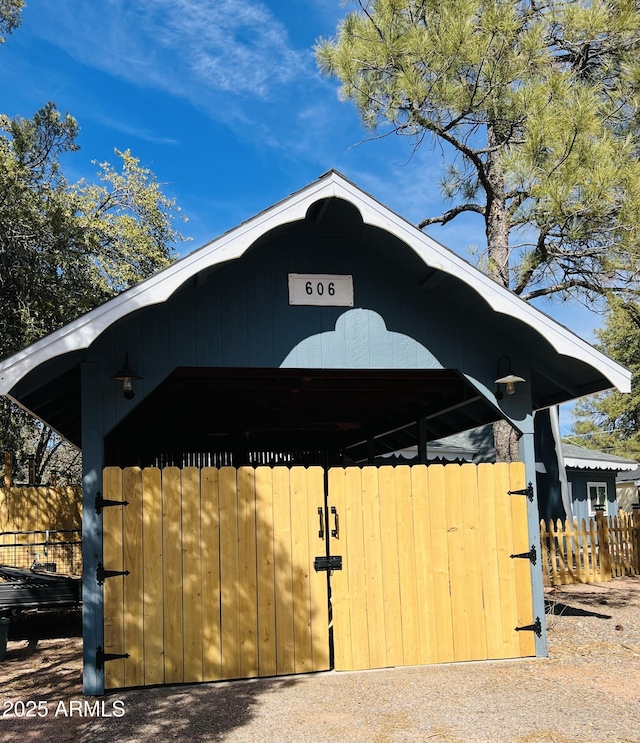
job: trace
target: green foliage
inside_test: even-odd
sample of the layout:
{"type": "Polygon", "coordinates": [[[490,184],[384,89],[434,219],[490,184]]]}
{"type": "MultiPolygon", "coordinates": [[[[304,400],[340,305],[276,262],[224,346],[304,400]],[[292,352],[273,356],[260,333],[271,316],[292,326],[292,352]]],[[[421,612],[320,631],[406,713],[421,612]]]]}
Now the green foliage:
{"type": "Polygon", "coordinates": [[[25,4],[23,0],[0,0],[0,45],[6,40],[4,34],[12,33],[21,23],[21,11],[25,4]]]}
{"type": "Polygon", "coordinates": [[[139,165],[139,160],[132,156],[129,150],[122,152],[115,150],[115,154],[121,159],[122,167],[120,173],[107,162],[99,163],[100,184],[88,184],[83,181],[76,185],[74,192],[77,202],[79,224],[88,237],[97,270],[96,282],[106,293],[119,292],[151,275],[168,262],[170,255],[167,250],[168,246],[181,237],[173,227],[173,220],[182,213],[174,202],[163,195],[153,172],[139,165]]]}
{"type": "Polygon", "coordinates": [[[423,219],[419,227],[447,222],[466,211],[484,216],[488,255],[483,261],[491,275],[526,299],[543,296],[592,298],[617,294],[628,298],[638,293],[640,254],[637,235],[640,222],[639,108],[640,80],[640,15],[633,0],[360,0],[358,9],[342,20],[335,38],[318,42],[317,57],[322,72],[340,80],[342,97],[355,103],[367,128],[409,136],[416,147],[429,135],[444,145],[443,153],[450,156],[441,191],[453,204],[444,214],[423,219]]]}
{"type": "Polygon", "coordinates": [[[4,358],[89,308],[92,302],[93,287],[89,275],[90,258],[85,249],[85,238],[76,219],[76,205],[60,172],[60,155],[75,149],[76,123],[72,116],[61,117],[52,104],[48,104],[30,120],[16,119],[0,116],[0,159],[0,328],[0,354],[4,358]]]}
{"type": "MultiPolygon", "coordinates": [[[[120,163],[118,169],[107,162],[100,164],[96,182],[67,184],[62,167],[62,158],[76,152],[77,122],[68,114],[62,116],[53,103],[48,103],[31,119],[0,117],[0,357],[6,357],[95,307],[121,291],[148,277],[174,260],[172,244],[185,238],[173,226],[174,217],[182,215],[172,200],[163,194],[154,174],[127,151],[115,153],[120,163]]],[[[58,447],[56,442],[15,408],[8,409],[5,400],[0,415],[0,445],[20,451],[29,439],[40,454],[37,464],[39,470],[58,447]]]]}
{"type": "Polygon", "coordinates": [[[98,183],[68,185],[61,168],[61,156],[76,151],[77,123],[70,115],[62,116],[51,102],[30,119],[0,117],[0,177],[0,355],[9,355],[155,272],[173,260],[172,243],[183,238],[173,227],[174,202],[163,195],[153,173],[140,165],[130,152],[115,152],[123,164],[120,172],[107,163],[101,163],[98,183]]]}
{"type": "Polygon", "coordinates": [[[577,437],[571,441],[591,448],[610,451],[615,454],[640,461],[640,305],[628,303],[618,304],[609,312],[605,326],[597,332],[599,349],[632,372],[632,389],[630,395],[612,391],[585,398],[578,403],[574,411],[574,430],[577,437]]]}

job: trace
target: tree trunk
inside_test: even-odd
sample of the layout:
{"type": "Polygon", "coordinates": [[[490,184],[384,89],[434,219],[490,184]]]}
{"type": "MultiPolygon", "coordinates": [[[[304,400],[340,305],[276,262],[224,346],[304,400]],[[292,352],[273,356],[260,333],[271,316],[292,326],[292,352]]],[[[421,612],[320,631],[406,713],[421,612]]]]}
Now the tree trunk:
{"type": "Polygon", "coordinates": [[[498,420],[493,425],[494,443],[497,462],[509,462],[520,461],[519,442],[519,437],[516,431],[507,420],[498,420]]]}
{"type": "MultiPolygon", "coordinates": [[[[489,276],[506,288],[510,288],[509,245],[509,224],[505,192],[504,174],[500,158],[501,152],[499,148],[488,153],[486,164],[486,174],[488,183],[487,196],[487,205],[485,217],[485,226],[487,242],[489,276]]],[[[505,142],[494,126],[488,125],[487,143],[489,148],[498,147],[505,142]]]]}
{"type": "MultiPolygon", "coordinates": [[[[501,153],[500,146],[506,141],[496,126],[489,124],[487,128],[487,143],[489,148],[498,148],[488,153],[486,164],[486,174],[489,187],[487,189],[487,207],[485,217],[488,259],[488,275],[505,288],[510,289],[509,240],[509,222],[506,202],[504,173],[500,159],[501,153]]],[[[505,419],[494,423],[494,442],[497,462],[510,462],[519,460],[518,436],[514,428],[505,419]]]]}

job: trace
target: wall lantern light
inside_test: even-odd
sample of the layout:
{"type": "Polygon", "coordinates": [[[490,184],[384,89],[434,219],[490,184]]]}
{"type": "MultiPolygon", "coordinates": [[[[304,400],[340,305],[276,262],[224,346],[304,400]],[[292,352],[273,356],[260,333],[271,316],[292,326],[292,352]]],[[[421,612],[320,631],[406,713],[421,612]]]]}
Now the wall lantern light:
{"type": "MultiPolygon", "coordinates": [[[[499,360],[497,366],[497,378],[494,384],[499,385],[504,384],[506,394],[511,395],[515,394],[515,384],[526,381],[525,379],[514,374],[511,367],[511,362],[508,356],[502,356],[499,360]],[[501,367],[504,371],[506,365],[506,373],[502,374],[501,371],[501,367]],[[507,364],[502,364],[504,360],[507,364]]],[[[503,391],[498,387],[495,393],[496,400],[501,400],[503,397],[503,391]]]]}
{"type": "Polygon", "coordinates": [[[125,399],[129,400],[133,398],[135,393],[132,387],[132,381],[137,380],[141,380],[143,377],[135,370],[130,365],[128,356],[128,352],[125,352],[125,359],[123,367],[110,378],[115,381],[123,381],[123,395],[125,399]]]}

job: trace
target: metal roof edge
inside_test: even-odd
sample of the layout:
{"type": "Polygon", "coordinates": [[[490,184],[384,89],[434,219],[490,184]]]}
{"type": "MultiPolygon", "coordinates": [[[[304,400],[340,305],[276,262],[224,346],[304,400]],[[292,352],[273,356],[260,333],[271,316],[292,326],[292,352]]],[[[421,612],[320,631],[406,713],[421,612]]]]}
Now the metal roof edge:
{"type": "Polygon", "coordinates": [[[619,461],[610,461],[594,459],[578,459],[571,457],[564,457],[564,463],[566,467],[574,469],[591,469],[602,470],[625,471],[631,471],[638,468],[637,462],[626,463],[619,461]]]}

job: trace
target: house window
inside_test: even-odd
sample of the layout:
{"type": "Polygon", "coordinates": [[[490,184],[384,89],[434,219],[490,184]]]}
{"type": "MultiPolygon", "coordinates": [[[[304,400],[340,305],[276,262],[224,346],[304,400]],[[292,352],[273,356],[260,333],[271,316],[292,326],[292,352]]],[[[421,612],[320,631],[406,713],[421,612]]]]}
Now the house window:
{"type": "Polygon", "coordinates": [[[589,516],[594,516],[595,512],[596,506],[605,506],[605,513],[608,513],[607,487],[606,483],[596,483],[592,482],[587,484],[587,488],[589,503],[589,516]]]}

